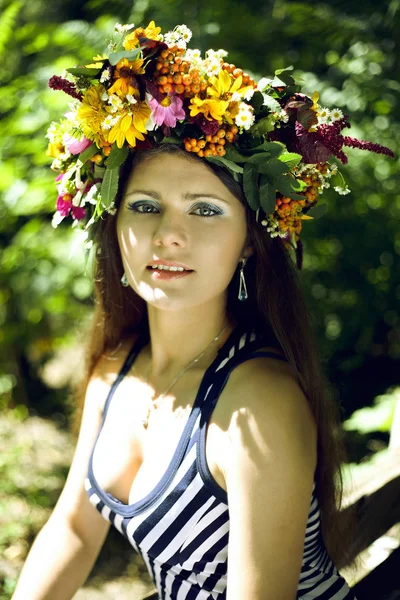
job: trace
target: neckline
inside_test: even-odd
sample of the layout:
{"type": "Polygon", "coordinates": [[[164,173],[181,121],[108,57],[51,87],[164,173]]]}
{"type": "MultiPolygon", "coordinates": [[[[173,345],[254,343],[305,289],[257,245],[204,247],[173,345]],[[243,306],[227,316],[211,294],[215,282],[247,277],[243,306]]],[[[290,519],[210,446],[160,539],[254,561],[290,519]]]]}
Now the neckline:
{"type": "MultiPolygon", "coordinates": [[[[238,323],[231,332],[219,350],[215,358],[206,370],[200,383],[192,408],[169,465],[159,481],[145,497],[131,504],[127,504],[101,488],[94,474],[93,467],[93,458],[96,446],[104,424],[107,412],[105,412],[102,422],[89,458],[89,477],[91,485],[102,502],[115,512],[125,516],[133,517],[142,512],[159,499],[172,481],[181,463],[190,440],[192,430],[200,412],[200,406],[207,391],[217,367],[228,357],[231,349],[246,330],[238,323]]],[[[132,365],[141,346],[149,333],[145,331],[138,336],[127,358],[133,356],[132,365]]]]}

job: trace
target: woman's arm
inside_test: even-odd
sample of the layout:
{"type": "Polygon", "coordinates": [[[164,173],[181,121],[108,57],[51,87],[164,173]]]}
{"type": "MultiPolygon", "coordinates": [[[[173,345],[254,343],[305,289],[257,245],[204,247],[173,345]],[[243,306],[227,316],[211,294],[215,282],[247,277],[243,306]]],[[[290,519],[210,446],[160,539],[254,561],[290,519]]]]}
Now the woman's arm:
{"type": "Polygon", "coordinates": [[[310,506],[316,459],[316,425],[307,401],[291,373],[288,365],[269,358],[259,358],[247,361],[234,370],[220,399],[230,415],[225,437],[226,442],[222,457],[222,468],[225,478],[229,502],[230,530],[228,557],[227,600],[295,600],[301,567],[306,525],[310,506]]]}
{"type": "Polygon", "coordinates": [[[118,373],[126,354],[126,350],[119,356],[114,356],[112,361],[106,358],[100,360],[90,380],[87,390],[79,435],[74,456],[64,488],[49,519],[38,535],[33,544],[23,568],[12,600],[70,600],[87,579],[103,544],[110,526],[91,504],[84,488],[84,481],[87,473],[89,458],[101,423],[102,409],[112,382],[118,373]]]}

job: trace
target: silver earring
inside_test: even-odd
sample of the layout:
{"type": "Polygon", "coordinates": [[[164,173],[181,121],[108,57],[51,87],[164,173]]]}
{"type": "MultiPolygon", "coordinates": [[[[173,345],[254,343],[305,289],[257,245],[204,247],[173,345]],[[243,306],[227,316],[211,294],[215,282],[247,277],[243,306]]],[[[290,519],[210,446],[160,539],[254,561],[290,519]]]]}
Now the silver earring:
{"type": "Polygon", "coordinates": [[[124,272],[123,276],[121,278],[121,282],[124,287],[128,287],[129,286],[129,282],[125,272],[124,272]]]}
{"type": "Polygon", "coordinates": [[[242,260],[241,258],[240,277],[240,283],[239,288],[238,299],[241,301],[246,301],[248,298],[247,288],[244,273],[244,266],[246,265],[247,259],[248,258],[243,258],[242,260]]]}

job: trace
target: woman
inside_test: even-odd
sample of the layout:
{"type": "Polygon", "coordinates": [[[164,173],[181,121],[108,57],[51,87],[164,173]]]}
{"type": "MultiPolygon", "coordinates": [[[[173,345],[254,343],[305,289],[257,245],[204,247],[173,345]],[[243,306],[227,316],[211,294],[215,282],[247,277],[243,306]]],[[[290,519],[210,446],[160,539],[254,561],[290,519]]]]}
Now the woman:
{"type": "MultiPolygon", "coordinates": [[[[13,599],[70,598],[87,579],[112,523],[141,555],[155,583],[159,599],[289,600],[295,598],[355,598],[332,560],[343,561],[348,541],[337,525],[341,487],[334,488],[342,457],[337,435],[337,412],[325,393],[306,310],[291,260],[289,243],[300,249],[301,218],[308,215],[331,171],[327,163],[323,123],[318,125],[316,97],[312,100],[280,82],[257,85],[214,52],[202,63],[184,47],[189,33],[183,25],[163,37],[152,22],[145,30],[119,26],[124,52],[96,58],[97,63],[72,71],[77,83],[53,78],[52,84],[78,98],[71,117],[50,131],[50,151],[59,170],[56,224],[69,215],[94,230],[96,310],[90,343],[83,412],[78,442],[68,478],[53,513],[35,541],[20,578],[13,599]],[[80,139],[69,137],[68,121],[80,130],[80,139]],[[248,104],[256,92],[263,102],[248,104]],[[289,119],[298,124],[294,140],[289,119]],[[272,189],[274,210],[268,213],[272,189]],[[309,160],[314,151],[320,159],[309,160]]],[[[343,123],[333,124],[338,139],[343,123]]]]}

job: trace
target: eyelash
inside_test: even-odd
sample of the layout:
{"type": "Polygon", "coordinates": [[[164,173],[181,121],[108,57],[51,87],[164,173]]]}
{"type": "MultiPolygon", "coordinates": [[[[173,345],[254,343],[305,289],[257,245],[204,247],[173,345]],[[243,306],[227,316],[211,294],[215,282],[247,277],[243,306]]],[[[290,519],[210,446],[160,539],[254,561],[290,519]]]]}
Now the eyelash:
{"type": "MultiPolygon", "coordinates": [[[[128,209],[138,214],[156,214],[152,211],[143,211],[139,210],[139,207],[146,206],[150,206],[156,208],[152,203],[146,202],[137,202],[128,204],[128,209]]],[[[204,207],[208,209],[208,210],[212,210],[215,214],[209,215],[200,215],[202,214],[196,215],[204,218],[208,218],[216,216],[223,214],[220,210],[207,203],[202,203],[196,207],[195,210],[199,208],[204,207]]]]}

